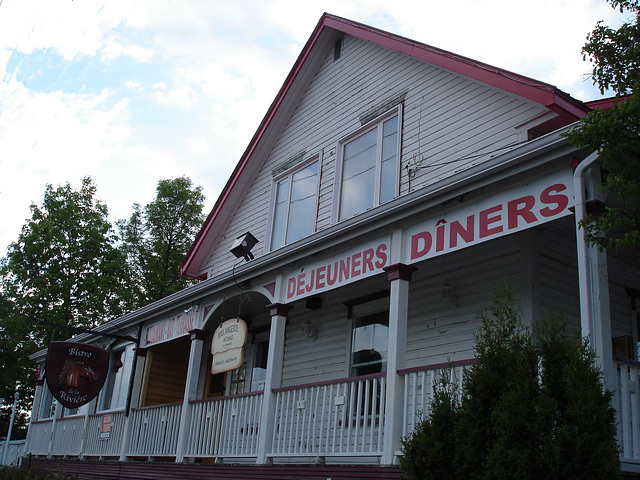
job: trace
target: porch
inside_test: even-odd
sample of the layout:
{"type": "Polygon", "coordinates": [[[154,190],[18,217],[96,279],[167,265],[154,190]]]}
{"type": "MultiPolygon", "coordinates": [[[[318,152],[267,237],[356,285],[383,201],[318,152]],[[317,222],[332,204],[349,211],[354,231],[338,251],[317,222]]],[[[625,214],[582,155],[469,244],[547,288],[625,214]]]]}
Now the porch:
{"type": "MultiPolygon", "coordinates": [[[[184,412],[182,403],[132,409],[128,417],[123,410],[35,421],[31,424],[26,452],[35,458],[138,461],[163,461],[193,463],[246,464],[383,465],[385,452],[393,445],[392,464],[398,464],[399,437],[390,438],[389,433],[399,426],[400,437],[409,434],[427,411],[438,375],[445,374],[460,386],[464,367],[471,361],[448,365],[437,365],[401,370],[398,376],[403,387],[401,415],[392,415],[389,409],[386,374],[379,374],[272,389],[275,402],[268,415],[263,415],[267,397],[263,391],[212,399],[189,401],[184,412]]],[[[618,413],[618,437],[623,472],[640,472],[640,396],[638,390],[640,364],[616,357],[613,362],[617,376],[617,387],[614,405],[618,413]]]]}

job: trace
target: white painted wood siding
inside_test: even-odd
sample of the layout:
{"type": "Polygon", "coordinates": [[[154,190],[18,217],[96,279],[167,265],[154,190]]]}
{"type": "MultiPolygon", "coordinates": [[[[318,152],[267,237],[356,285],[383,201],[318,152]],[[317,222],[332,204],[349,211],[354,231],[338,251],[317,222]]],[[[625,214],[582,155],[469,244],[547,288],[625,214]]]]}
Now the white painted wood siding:
{"type": "Polygon", "coordinates": [[[259,241],[253,252],[257,256],[264,254],[273,173],[303,153],[307,156],[320,152],[322,161],[319,205],[315,230],[321,230],[331,225],[332,206],[338,141],[361,126],[361,118],[380,108],[394,98],[404,97],[404,112],[402,121],[401,194],[433,183],[485,160],[506,146],[517,143],[522,136],[515,128],[538,117],[545,111],[542,107],[518,97],[347,35],[344,41],[343,57],[333,61],[333,51],[328,52],[315,77],[302,97],[257,177],[231,220],[226,237],[221,239],[208,260],[206,269],[211,277],[230,269],[236,260],[228,251],[236,235],[251,231],[259,241]],[[407,166],[414,168],[419,167],[414,177],[409,180],[407,166]]]}
{"type": "Polygon", "coordinates": [[[640,292],[640,270],[634,266],[632,262],[626,262],[624,256],[615,258],[612,254],[608,256],[610,305],[612,326],[612,337],[632,335],[634,333],[632,324],[630,300],[627,291],[629,288],[640,292]]]}
{"type": "MultiPolygon", "coordinates": [[[[507,278],[513,290],[517,302],[520,298],[520,253],[516,234],[418,264],[410,289],[409,316],[407,350],[407,368],[473,358],[474,335],[480,325],[476,318],[477,311],[489,305],[496,289],[502,287],[507,278]],[[446,278],[454,287],[454,292],[457,297],[457,307],[444,306],[441,295],[442,284],[446,278]],[[486,267],[487,263],[492,265],[491,270],[486,267]]],[[[288,318],[283,369],[283,387],[348,377],[349,371],[351,325],[344,302],[378,290],[365,281],[330,295],[323,295],[323,307],[318,310],[306,310],[303,305],[296,305],[288,318]],[[317,340],[306,339],[301,326],[308,320],[318,326],[317,340]]],[[[378,311],[388,308],[389,296],[370,303],[376,305],[378,311]]],[[[364,304],[354,309],[365,311],[368,304],[364,304]]]]}
{"type": "Polygon", "coordinates": [[[516,234],[462,250],[453,254],[437,257],[418,265],[419,269],[411,282],[407,350],[407,368],[415,367],[474,358],[475,337],[481,323],[477,319],[477,312],[489,306],[496,290],[503,287],[508,282],[514,294],[514,301],[520,302],[521,279],[520,268],[520,251],[516,234]],[[446,306],[442,299],[442,286],[445,281],[452,285],[456,302],[455,306],[446,306]]]}
{"type": "Polygon", "coordinates": [[[538,292],[536,296],[539,307],[539,315],[548,315],[554,312],[565,315],[568,323],[580,329],[580,321],[579,290],[577,267],[577,253],[575,233],[575,224],[571,223],[556,229],[543,230],[539,233],[538,244],[539,253],[538,270],[538,292]]]}

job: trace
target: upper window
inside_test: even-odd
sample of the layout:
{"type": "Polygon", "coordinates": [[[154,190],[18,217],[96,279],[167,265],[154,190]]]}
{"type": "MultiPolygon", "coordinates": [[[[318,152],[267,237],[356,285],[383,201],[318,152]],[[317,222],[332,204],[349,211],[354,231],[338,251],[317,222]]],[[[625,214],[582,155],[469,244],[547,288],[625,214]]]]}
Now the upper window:
{"type": "Polygon", "coordinates": [[[400,106],[385,115],[372,122],[340,143],[340,151],[337,187],[338,191],[337,219],[340,221],[379,205],[392,199],[398,194],[399,158],[399,128],[400,106]]]}
{"type": "Polygon", "coordinates": [[[310,163],[305,163],[303,167],[290,170],[275,180],[274,189],[273,211],[270,242],[270,249],[274,250],[309,235],[314,232],[317,206],[318,192],[319,162],[317,158],[310,163]]]}

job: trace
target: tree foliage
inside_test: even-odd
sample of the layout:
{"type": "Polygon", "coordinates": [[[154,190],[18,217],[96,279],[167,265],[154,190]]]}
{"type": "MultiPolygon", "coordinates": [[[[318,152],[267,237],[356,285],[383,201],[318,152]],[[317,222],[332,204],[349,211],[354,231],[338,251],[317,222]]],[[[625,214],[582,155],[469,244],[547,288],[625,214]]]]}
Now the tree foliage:
{"type": "Polygon", "coordinates": [[[533,332],[522,324],[518,310],[514,308],[510,288],[497,291],[491,306],[477,315],[483,324],[476,339],[476,362],[465,371],[462,392],[457,392],[448,382],[439,382],[429,414],[403,442],[401,465],[408,479],[488,479],[499,478],[522,479],[557,479],[588,478],[611,479],[618,477],[619,459],[616,441],[615,412],[611,405],[611,392],[604,392],[600,371],[594,366],[594,356],[588,345],[569,332],[561,318],[553,317],[541,321],[533,332]]]}
{"type": "Polygon", "coordinates": [[[609,248],[640,247],[640,91],[638,87],[640,80],[640,28],[638,21],[640,14],[640,2],[636,0],[608,0],[612,7],[631,16],[631,20],[624,23],[616,30],[599,23],[589,35],[583,49],[583,56],[592,63],[592,78],[603,94],[610,89],[617,95],[617,102],[610,108],[593,110],[579,125],[568,134],[570,141],[578,146],[599,151],[599,158],[604,171],[604,189],[612,195],[603,215],[586,217],[581,224],[590,243],[609,248]]]}
{"type": "MultiPolygon", "coordinates": [[[[107,207],[95,198],[96,187],[89,177],[83,179],[80,189],[75,190],[68,184],[60,187],[46,186],[42,206],[30,205],[31,217],[23,227],[17,241],[9,244],[7,256],[0,262],[0,362],[4,367],[0,373],[0,394],[4,405],[12,405],[14,387],[19,386],[21,397],[21,408],[26,409],[30,403],[34,382],[34,368],[27,356],[46,346],[53,334],[58,339],[71,337],[71,331],[51,328],[45,323],[73,327],[92,328],[130,309],[129,275],[125,257],[116,246],[117,239],[107,218],[107,207]]],[[[9,416],[6,411],[2,423],[9,416]]]]}
{"type": "Polygon", "coordinates": [[[183,176],[175,179],[160,180],[156,189],[156,198],[142,209],[138,203],[133,206],[133,212],[128,221],[120,221],[118,225],[123,241],[123,248],[135,269],[135,276],[139,287],[137,291],[139,305],[161,299],[186,287],[193,281],[181,275],[180,265],[204,220],[202,212],[204,199],[201,186],[193,187],[190,179],[183,176]]]}
{"type": "Polygon", "coordinates": [[[9,245],[8,252],[2,271],[4,280],[3,294],[27,324],[31,326],[36,344],[42,348],[48,338],[49,327],[37,327],[39,321],[68,326],[92,328],[111,318],[120,315],[128,309],[127,295],[128,287],[126,280],[129,276],[125,257],[117,247],[117,239],[109,221],[107,206],[95,198],[96,186],[90,178],[85,177],[79,190],[73,190],[69,184],[56,188],[51,185],[46,186],[42,207],[31,204],[31,218],[23,227],[17,241],[9,245]]]}

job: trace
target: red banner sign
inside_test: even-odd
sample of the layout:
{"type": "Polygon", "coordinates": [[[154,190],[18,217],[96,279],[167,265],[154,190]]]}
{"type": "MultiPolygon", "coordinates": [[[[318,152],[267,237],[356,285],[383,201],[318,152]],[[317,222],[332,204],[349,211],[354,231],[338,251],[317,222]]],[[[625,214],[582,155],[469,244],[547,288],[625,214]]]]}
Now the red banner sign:
{"type": "Polygon", "coordinates": [[[64,406],[71,409],[77,408],[87,403],[96,397],[104,384],[108,372],[109,358],[109,352],[96,346],[81,343],[67,342],[51,342],[49,346],[46,363],[46,379],[48,387],[55,398],[64,406]]]}

